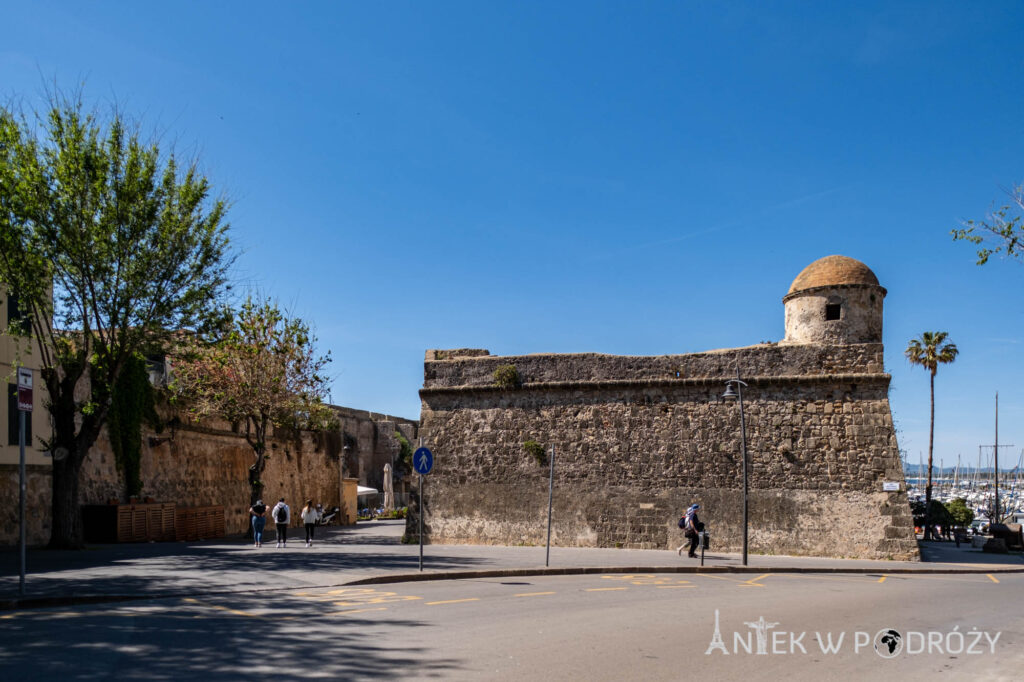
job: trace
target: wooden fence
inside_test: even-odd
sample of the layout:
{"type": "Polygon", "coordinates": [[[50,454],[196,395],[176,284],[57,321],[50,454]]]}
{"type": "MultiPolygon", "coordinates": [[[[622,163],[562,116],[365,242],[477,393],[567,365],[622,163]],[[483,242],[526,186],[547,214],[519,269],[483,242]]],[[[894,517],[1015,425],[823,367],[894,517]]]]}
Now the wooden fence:
{"type": "Polygon", "coordinates": [[[174,526],[176,539],[180,541],[190,541],[224,537],[225,531],[224,510],[222,506],[209,506],[207,507],[180,507],[175,510],[174,526]]]}
{"type": "Polygon", "coordinates": [[[115,542],[180,541],[191,541],[223,537],[225,533],[224,511],[222,506],[194,507],[177,507],[172,503],[150,503],[144,504],[89,505],[81,507],[86,542],[109,543],[115,542]]]}

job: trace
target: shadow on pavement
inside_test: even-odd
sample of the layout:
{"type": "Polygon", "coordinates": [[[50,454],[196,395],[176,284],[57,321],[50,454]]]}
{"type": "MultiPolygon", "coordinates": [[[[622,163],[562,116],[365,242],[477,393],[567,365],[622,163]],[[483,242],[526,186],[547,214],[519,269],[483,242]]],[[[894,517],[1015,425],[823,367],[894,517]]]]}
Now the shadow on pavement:
{"type": "Polygon", "coordinates": [[[329,614],[321,603],[250,596],[243,600],[233,599],[231,608],[217,605],[214,599],[144,602],[114,607],[20,612],[0,623],[5,646],[0,649],[0,666],[10,679],[132,679],[149,680],[177,678],[210,680],[327,678],[348,680],[446,678],[469,665],[409,643],[397,648],[384,632],[386,628],[433,627],[419,620],[329,614]]]}
{"type": "MultiPolygon", "coordinates": [[[[275,549],[272,532],[265,539],[263,548],[258,549],[242,537],[193,543],[152,543],[91,546],[83,551],[31,550],[27,560],[26,598],[62,597],[79,598],[95,595],[113,595],[170,596],[202,592],[275,590],[341,583],[354,575],[394,572],[416,572],[419,565],[417,545],[401,545],[393,526],[373,529],[321,528],[312,548],[304,548],[302,536],[296,538],[291,529],[287,549],[275,549]]],[[[14,551],[0,552],[0,597],[10,599],[18,596],[18,553],[14,551]]],[[[429,557],[429,570],[471,569],[485,563],[486,559],[452,555],[432,546],[429,557]]]]}

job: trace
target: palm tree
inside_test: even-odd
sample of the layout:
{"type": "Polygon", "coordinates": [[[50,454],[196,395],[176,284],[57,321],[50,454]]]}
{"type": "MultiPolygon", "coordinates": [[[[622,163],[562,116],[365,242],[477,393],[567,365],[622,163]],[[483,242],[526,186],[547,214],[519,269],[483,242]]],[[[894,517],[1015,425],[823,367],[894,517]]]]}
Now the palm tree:
{"type": "Polygon", "coordinates": [[[944,343],[948,336],[948,332],[923,332],[919,338],[912,339],[906,348],[905,355],[911,364],[919,365],[930,371],[930,384],[931,400],[928,469],[928,480],[926,488],[925,519],[925,527],[924,538],[929,539],[931,535],[930,519],[932,486],[934,427],[934,381],[939,363],[952,363],[958,354],[958,349],[954,343],[944,343]]]}

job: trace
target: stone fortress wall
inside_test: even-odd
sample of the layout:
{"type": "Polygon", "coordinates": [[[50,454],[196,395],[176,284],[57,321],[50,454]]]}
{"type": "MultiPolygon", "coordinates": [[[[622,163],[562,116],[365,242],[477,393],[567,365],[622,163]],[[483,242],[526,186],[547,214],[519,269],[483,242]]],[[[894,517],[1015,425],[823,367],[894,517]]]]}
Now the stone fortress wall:
{"type": "MultiPolygon", "coordinates": [[[[379,488],[384,464],[393,462],[400,446],[393,434],[397,430],[412,442],[418,436],[416,421],[349,408],[335,407],[340,423],[338,430],[325,433],[278,434],[271,440],[267,465],[263,475],[265,501],[274,501],[283,496],[294,509],[310,498],[326,507],[340,506],[342,463],[345,477],[357,478],[360,484],[379,488]]],[[[249,500],[248,469],[254,460],[250,446],[227,422],[206,419],[201,423],[183,423],[161,433],[144,433],[140,465],[143,488],[139,497],[186,507],[220,505],[224,507],[226,533],[235,534],[247,531],[249,500]]],[[[124,502],[123,485],[105,429],[83,465],[80,493],[80,504],[105,504],[114,499],[124,502]]],[[[50,527],[51,481],[49,464],[35,464],[27,467],[27,533],[29,545],[43,545],[49,540],[50,527]]],[[[0,466],[0,545],[15,545],[18,541],[18,466],[4,464],[0,466]]]]}
{"type": "Polygon", "coordinates": [[[742,531],[742,468],[738,406],[721,398],[727,380],[740,373],[749,386],[744,392],[749,471],[749,548],[756,553],[903,559],[919,558],[888,399],[889,375],[884,372],[881,338],[881,300],[886,294],[863,263],[833,256],[814,263],[797,279],[786,298],[788,338],[781,343],[682,355],[643,357],[578,354],[499,357],[477,349],[426,352],[420,433],[436,456],[427,491],[426,540],[437,543],[541,544],[545,543],[549,469],[524,450],[523,443],[530,439],[556,449],[553,545],[673,549],[684,541],[675,521],[688,504],[699,501],[716,550],[739,551],[742,531]],[[515,365],[521,385],[505,389],[495,386],[494,372],[500,365],[515,365]],[[836,264],[856,264],[853,275],[836,274],[836,264]],[[883,482],[898,482],[899,491],[883,492],[883,482]]]}

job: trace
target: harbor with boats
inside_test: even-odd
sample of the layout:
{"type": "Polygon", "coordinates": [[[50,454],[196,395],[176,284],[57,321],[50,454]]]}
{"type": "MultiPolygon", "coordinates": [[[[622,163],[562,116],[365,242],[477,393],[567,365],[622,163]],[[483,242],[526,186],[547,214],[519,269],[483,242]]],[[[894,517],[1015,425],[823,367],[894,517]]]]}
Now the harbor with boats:
{"type": "MultiPolygon", "coordinates": [[[[1017,454],[1013,468],[995,467],[992,455],[980,449],[976,462],[966,466],[960,457],[955,467],[946,467],[940,459],[932,473],[932,499],[945,505],[961,498],[974,515],[976,528],[989,523],[1021,523],[1024,518],[1024,483],[1021,479],[1024,460],[1024,448],[1017,454]]],[[[904,460],[904,473],[910,502],[924,504],[928,479],[927,468],[922,461],[913,466],[904,460]]]]}

